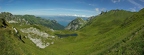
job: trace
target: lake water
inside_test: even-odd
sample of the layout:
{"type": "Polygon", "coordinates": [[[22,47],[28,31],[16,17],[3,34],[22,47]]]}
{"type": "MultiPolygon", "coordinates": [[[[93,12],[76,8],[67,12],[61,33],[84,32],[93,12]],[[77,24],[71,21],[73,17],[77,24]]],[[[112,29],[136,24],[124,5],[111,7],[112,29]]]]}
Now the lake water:
{"type": "Polygon", "coordinates": [[[69,37],[70,36],[75,37],[79,35],[76,33],[72,33],[74,34],[56,34],[57,36],[61,38],[65,37],[69,37]]]}

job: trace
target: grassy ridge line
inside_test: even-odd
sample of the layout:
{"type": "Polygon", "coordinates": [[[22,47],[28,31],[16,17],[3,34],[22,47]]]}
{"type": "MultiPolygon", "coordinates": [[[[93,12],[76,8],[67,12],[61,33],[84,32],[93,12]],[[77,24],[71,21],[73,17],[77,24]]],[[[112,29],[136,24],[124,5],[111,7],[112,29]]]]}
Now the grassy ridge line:
{"type": "Polygon", "coordinates": [[[144,13],[143,13],[144,9],[138,12],[138,13],[133,15],[133,16],[128,19],[124,20],[127,21],[123,23],[125,24],[121,26],[125,26],[129,29],[126,30],[131,30],[129,33],[131,34],[126,35],[125,39],[124,39],[120,42],[116,44],[118,45],[112,46],[114,47],[110,50],[108,50],[110,51],[105,54],[114,55],[116,54],[116,55],[120,54],[129,55],[143,55],[144,54],[143,50],[144,52],[143,48],[144,46],[143,42],[144,38],[144,33],[143,35],[144,29],[144,23],[143,25],[144,19],[142,18],[144,18],[143,14],[144,14],[144,13]]]}
{"type": "Polygon", "coordinates": [[[35,24],[42,25],[48,27],[52,29],[59,30],[64,29],[64,26],[63,26],[56,22],[58,21],[54,20],[44,19],[43,18],[34,16],[35,15],[15,15],[15,16],[26,20],[31,24],[35,24]]]}
{"type": "MultiPolygon", "coordinates": [[[[96,33],[100,31],[98,30],[97,29],[96,25],[90,27],[88,25],[86,28],[80,30],[80,32],[83,32],[83,30],[85,34],[80,34],[79,37],[77,37],[79,40],[79,42],[76,42],[76,44],[72,44],[68,45],[70,48],[70,46],[74,48],[75,50],[76,51],[72,50],[72,49],[69,51],[73,51],[75,52],[71,53],[71,54],[75,55],[74,54],[78,55],[79,54],[83,54],[84,55],[91,54],[89,53],[94,54],[99,54],[106,50],[107,49],[108,49],[112,46],[113,46],[120,41],[121,41],[126,38],[127,35],[131,35],[129,34],[133,31],[130,31],[134,28],[136,28],[135,24],[130,26],[132,27],[129,29],[130,28],[125,28],[123,29],[118,27],[124,22],[122,21],[120,24],[115,26],[114,24],[114,26],[115,28],[103,34],[98,34],[96,33]],[[94,44],[93,45],[94,41],[92,40],[96,39],[98,40],[94,42],[97,42],[94,44]],[[79,47],[77,46],[78,47],[74,46],[76,45],[79,44],[79,46],[82,46],[80,47],[79,47]],[[79,38],[84,38],[82,40],[79,38]],[[107,47],[108,44],[110,47],[107,47]],[[97,32],[94,31],[95,29],[96,31],[97,32]],[[99,48],[98,49],[98,50],[95,49],[99,48]],[[88,30],[88,26],[89,28],[88,30]],[[92,53],[90,52],[94,52],[92,53]],[[91,29],[93,30],[90,30],[91,29]],[[87,51],[88,50],[90,51],[87,51]],[[79,52],[76,52],[77,51],[79,52]]],[[[132,14],[126,17],[125,18],[132,16],[134,14],[132,14]]],[[[65,49],[69,48],[65,46],[65,49]]],[[[94,22],[90,24],[96,23],[94,22]]],[[[126,19],[122,19],[124,20],[126,19]]]]}
{"type": "MultiPolygon", "coordinates": [[[[144,34],[144,29],[140,27],[143,27],[143,21],[144,23],[143,17],[143,12],[141,12],[142,14],[138,15],[136,15],[140,13],[136,13],[135,18],[132,19],[127,17],[131,17],[134,13],[129,12],[125,12],[125,11],[121,13],[121,11],[112,11],[105,14],[103,14],[97,17],[91,21],[90,25],[86,26],[78,31],[75,31],[74,33],[78,33],[78,37],[69,37],[61,39],[58,38],[55,43],[55,44],[48,47],[44,49],[37,48],[29,39],[24,39],[24,40],[26,43],[25,44],[21,42],[21,41],[16,38],[19,36],[15,36],[12,34],[10,34],[8,29],[4,30],[3,31],[2,35],[0,35],[0,41],[4,41],[0,43],[1,47],[2,46],[6,49],[2,49],[2,52],[0,52],[1,53],[5,55],[7,54],[9,55],[11,52],[11,55],[48,55],[119,55],[123,54],[125,55],[129,55],[132,53],[134,53],[136,55],[142,55],[143,53],[143,49],[142,49],[144,45],[143,46],[144,34]],[[134,32],[134,38],[133,36],[131,40],[131,37],[133,34],[134,32]],[[5,39],[4,40],[2,36],[4,36],[5,39]],[[11,42],[6,42],[8,40],[11,42]],[[127,22],[125,19],[127,18],[127,22]],[[117,14],[122,13],[119,15],[117,14]],[[109,29],[110,27],[110,30],[106,30],[109,29]],[[4,46],[3,45],[3,44],[6,44],[4,46]],[[120,24],[125,24],[123,25],[120,24]],[[8,52],[6,53],[3,52],[8,52]],[[115,14],[117,15],[114,15],[115,14]],[[126,14],[128,15],[125,15],[126,14]],[[108,16],[105,16],[106,15],[108,16]],[[138,16],[140,17],[137,17],[138,16]],[[110,17],[112,18],[109,18],[110,17]],[[139,18],[141,19],[138,19],[139,18]],[[135,34],[136,33],[138,34],[135,34]],[[12,38],[9,38],[10,37],[12,38]]],[[[73,33],[73,32],[65,31],[58,31],[59,34],[59,32],[66,33],[73,33]]],[[[41,27],[38,26],[37,28],[44,30],[46,30],[41,27]]],[[[23,26],[24,28],[29,26],[23,26]]],[[[16,27],[19,28],[23,28],[21,27],[16,27]]],[[[1,28],[0,32],[2,30],[1,28]]],[[[52,33],[50,34],[55,34],[53,33],[52,33]]],[[[48,32],[47,30],[46,32],[48,32]]]]}

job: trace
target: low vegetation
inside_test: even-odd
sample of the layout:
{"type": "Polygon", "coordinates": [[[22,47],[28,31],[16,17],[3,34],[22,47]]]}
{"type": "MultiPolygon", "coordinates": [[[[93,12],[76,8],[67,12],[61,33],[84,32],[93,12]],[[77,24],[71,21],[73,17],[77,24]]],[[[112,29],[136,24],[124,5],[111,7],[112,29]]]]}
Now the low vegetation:
{"type": "MultiPolygon", "coordinates": [[[[46,27],[40,24],[38,24],[24,25],[20,26],[16,24],[11,24],[7,23],[6,22],[7,26],[6,28],[2,27],[4,26],[4,22],[0,22],[1,27],[0,30],[0,52],[1,50],[0,54],[7,55],[143,55],[144,53],[144,43],[143,45],[144,39],[144,26],[143,21],[144,23],[144,9],[143,9],[138,12],[133,12],[122,10],[120,10],[116,9],[118,10],[113,10],[105,12],[102,12],[100,15],[89,18],[87,23],[81,28],[76,30],[54,30],[46,27]],[[35,29],[40,31],[38,32],[46,33],[52,36],[55,36],[54,40],[53,38],[54,43],[48,46],[49,47],[41,48],[37,47],[29,38],[25,38],[26,35],[27,37],[27,34],[19,30],[28,30],[24,28],[31,28],[29,27],[37,28],[35,29]],[[18,33],[14,30],[14,28],[17,29],[18,33]],[[58,36],[63,36],[66,38],[60,37],[58,36]]],[[[34,35],[32,33],[28,33],[34,36],[31,37],[35,38],[39,36],[38,34],[34,35]]],[[[51,41],[52,40],[45,40],[46,43],[51,41]]],[[[0,21],[3,21],[2,18],[0,21]]],[[[43,37],[38,37],[41,38],[43,37]]]]}

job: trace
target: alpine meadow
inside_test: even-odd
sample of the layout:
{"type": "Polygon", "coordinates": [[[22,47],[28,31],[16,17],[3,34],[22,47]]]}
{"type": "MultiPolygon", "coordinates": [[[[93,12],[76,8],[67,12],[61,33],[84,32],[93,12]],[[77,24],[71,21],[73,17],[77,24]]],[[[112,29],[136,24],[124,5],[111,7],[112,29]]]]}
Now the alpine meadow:
{"type": "Polygon", "coordinates": [[[144,55],[144,0],[106,0],[99,0],[101,1],[95,0],[20,0],[0,0],[0,55],[144,55]],[[66,26],[64,25],[67,24],[66,26]]]}

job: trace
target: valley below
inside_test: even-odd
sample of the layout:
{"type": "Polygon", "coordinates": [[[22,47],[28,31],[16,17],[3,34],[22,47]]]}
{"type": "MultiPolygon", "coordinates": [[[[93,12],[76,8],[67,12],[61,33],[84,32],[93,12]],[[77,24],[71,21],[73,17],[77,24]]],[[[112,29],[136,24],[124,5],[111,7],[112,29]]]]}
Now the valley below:
{"type": "Polygon", "coordinates": [[[133,12],[129,11],[116,9],[117,10],[112,10],[104,12],[102,12],[98,15],[90,17],[86,19],[81,17],[77,17],[73,20],[66,26],[64,26],[60,24],[55,20],[46,19],[32,15],[14,15],[8,12],[1,12],[0,15],[0,54],[5,55],[143,55],[144,53],[144,9],[141,9],[141,10],[137,12],[133,12]]]}

